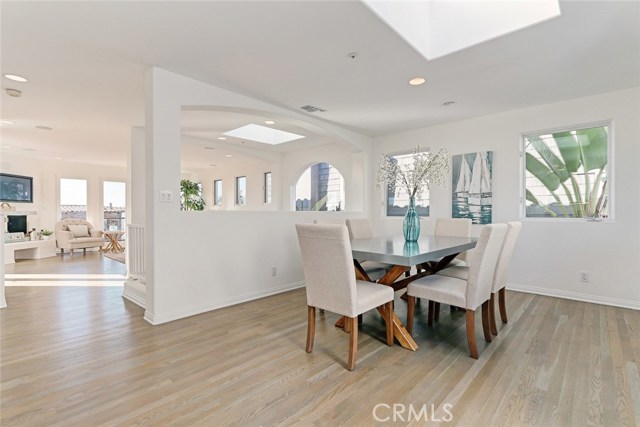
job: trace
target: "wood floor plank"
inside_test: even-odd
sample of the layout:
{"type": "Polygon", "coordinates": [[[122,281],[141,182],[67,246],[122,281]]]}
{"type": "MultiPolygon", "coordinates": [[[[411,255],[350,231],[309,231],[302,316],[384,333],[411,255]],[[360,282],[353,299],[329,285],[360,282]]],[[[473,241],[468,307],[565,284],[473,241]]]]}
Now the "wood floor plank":
{"type": "MultiPolygon", "coordinates": [[[[314,352],[305,353],[307,311],[304,290],[297,290],[153,327],[142,319],[143,310],[121,298],[121,287],[6,287],[9,307],[0,311],[0,426],[115,426],[291,426],[452,425],[612,426],[637,425],[640,418],[640,366],[640,312],[507,291],[510,323],[502,326],[491,344],[478,339],[479,360],[468,357],[464,313],[445,311],[432,328],[427,326],[427,303],[416,309],[414,337],[419,347],[416,352],[385,345],[385,322],[375,310],[366,314],[359,332],[357,368],[352,372],[346,371],[348,336],[333,326],[338,317],[330,313],[317,314],[314,352]],[[417,415],[422,407],[428,419],[408,419],[410,405],[417,415]],[[443,422],[445,404],[452,404],[453,421],[443,422]],[[406,408],[394,421],[393,405],[406,408]],[[377,416],[389,419],[377,422],[373,414],[377,407],[377,416]]],[[[400,319],[406,319],[406,303],[398,299],[394,307],[400,319]]],[[[477,322],[477,337],[482,337],[481,324],[477,322]]]]}

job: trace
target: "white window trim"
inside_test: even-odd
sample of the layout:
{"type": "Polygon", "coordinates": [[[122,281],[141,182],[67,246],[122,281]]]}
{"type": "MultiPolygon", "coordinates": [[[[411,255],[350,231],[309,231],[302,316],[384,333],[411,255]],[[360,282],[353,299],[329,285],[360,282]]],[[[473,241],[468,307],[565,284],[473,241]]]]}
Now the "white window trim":
{"type": "MultiPolygon", "coordinates": [[[[404,221],[404,215],[394,216],[387,215],[388,186],[387,182],[385,179],[384,187],[384,191],[379,191],[381,194],[381,217],[384,219],[395,220],[399,220],[404,221]]],[[[393,157],[401,155],[413,154],[415,147],[411,149],[385,153],[388,157],[393,157]]],[[[420,152],[430,153],[432,148],[428,147],[421,148],[420,152]]],[[[431,214],[427,215],[420,214],[420,218],[429,218],[431,214]]],[[[431,211],[430,207],[431,201],[431,194],[429,190],[429,211],[431,211]]],[[[374,172],[377,173],[377,168],[374,172]]]]}
{"type": "Polygon", "coordinates": [[[248,190],[247,185],[247,176],[245,175],[235,176],[235,192],[234,196],[235,198],[234,200],[235,206],[246,206],[247,204],[247,195],[246,193],[245,196],[245,202],[243,203],[239,203],[239,193],[238,188],[239,178],[244,178],[245,182],[245,194],[248,190]]]}
{"type": "Polygon", "coordinates": [[[600,223],[615,223],[615,180],[614,175],[615,169],[614,152],[615,132],[613,119],[605,119],[605,120],[562,126],[531,131],[521,133],[520,137],[519,154],[520,160],[519,199],[519,212],[520,220],[528,222],[547,222],[584,223],[586,222],[595,224],[600,223]],[[525,147],[525,137],[533,135],[549,134],[562,131],[583,129],[603,126],[608,126],[608,161],[607,165],[608,187],[608,217],[595,221],[590,221],[583,218],[572,218],[556,217],[552,218],[526,217],[526,203],[525,190],[526,182],[525,147]]]}

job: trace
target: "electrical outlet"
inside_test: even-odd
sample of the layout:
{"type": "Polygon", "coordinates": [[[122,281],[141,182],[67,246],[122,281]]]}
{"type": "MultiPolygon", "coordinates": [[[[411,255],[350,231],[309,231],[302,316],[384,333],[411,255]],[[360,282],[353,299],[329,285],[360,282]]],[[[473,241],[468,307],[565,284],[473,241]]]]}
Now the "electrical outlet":
{"type": "Polygon", "coordinates": [[[584,283],[588,283],[589,281],[589,272],[585,271],[581,271],[580,274],[580,281],[584,283]]]}
{"type": "Polygon", "coordinates": [[[273,276],[277,276],[277,267],[273,266],[272,268],[271,275],[273,276]]]}

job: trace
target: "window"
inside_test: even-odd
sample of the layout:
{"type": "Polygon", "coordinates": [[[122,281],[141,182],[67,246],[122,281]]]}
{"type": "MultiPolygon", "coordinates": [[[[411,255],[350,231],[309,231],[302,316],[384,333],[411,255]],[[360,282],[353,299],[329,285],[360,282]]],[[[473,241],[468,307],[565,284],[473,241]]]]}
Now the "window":
{"type": "MultiPolygon", "coordinates": [[[[406,214],[409,202],[409,195],[406,188],[399,183],[392,182],[388,182],[386,200],[386,216],[403,216],[406,214]]],[[[422,192],[416,195],[416,211],[421,216],[429,216],[429,191],[425,187],[422,192]]],[[[410,165],[413,161],[413,152],[389,156],[391,160],[396,160],[399,165],[410,165]]]]}
{"type": "Polygon", "coordinates": [[[264,203],[267,204],[271,203],[271,172],[267,172],[265,173],[264,174],[264,193],[263,197],[264,199],[264,203]]]}
{"type": "Polygon", "coordinates": [[[246,176],[239,176],[241,177],[236,177],[236,199],[235,201],[236,205],[246,205],[246,176]]]}
{"type": "Polygon", "coordinates": [[[82,179],[68,179],[62,178],[60,181],[60,219],[73,218],[86,219],[87,211],[87,181],[82,179]]]}
{"type": "Polygon", "coordinates": [[[608,168],[609,126],[604,125],[595,127],[571,129],[555,132],[547,132],[523,136],[524,152],[524,187],[525,193],[524,209],[526,218],[560,218],[609,217],[609,180],[610,174],[608,168]]]}
{"type": "Polygon", "coordinates": [[[214,205],[219,206],[223,205],[222,204],[222,180],[220,179],[218,180],[214,180],[214,205]]]}
{"type": "Polygon", "coordinates": [[[126,184],[123,182],[117,182],[103,181],[103,205],[104,209],[103,214],[104,220],[103,229],[111,231],[124,231],[126,223],[125,217],[126,195],[126,184]]]}
{"type": "Polygon", "coordinates": [[[337,211],[344,210],[344,202],[345,198],[344,185],[344,179],[338,170],[329,163],[318,163],[309,167],[300,177],[295,188],[295,211],[337,211]]]}

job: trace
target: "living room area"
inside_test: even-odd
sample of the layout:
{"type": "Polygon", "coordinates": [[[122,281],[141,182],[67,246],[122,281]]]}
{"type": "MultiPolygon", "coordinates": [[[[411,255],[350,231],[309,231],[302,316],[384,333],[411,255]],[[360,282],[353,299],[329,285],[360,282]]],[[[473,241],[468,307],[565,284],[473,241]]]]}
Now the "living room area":
{"type": "Polygon", "coordinates": [[[126,168],[104,164],[93,164],[66,160],[56,156],[52,158],[50,153],[29,152],[24,155],[14,150],[4,148],[2,166],[3,199],[2,214],[4,218],[4,263],[5,285],[69,286],[83,279],[94,285],[104,281],[110,284],[117,283],[121,286],[126,274],[124,251],[103,251],[109,243],[103,232],[115,233],[123,247],[126,228],[126,168]],[[67,223],[73,223],[72,227],[78,227],[72,232],[67,223]]]}

